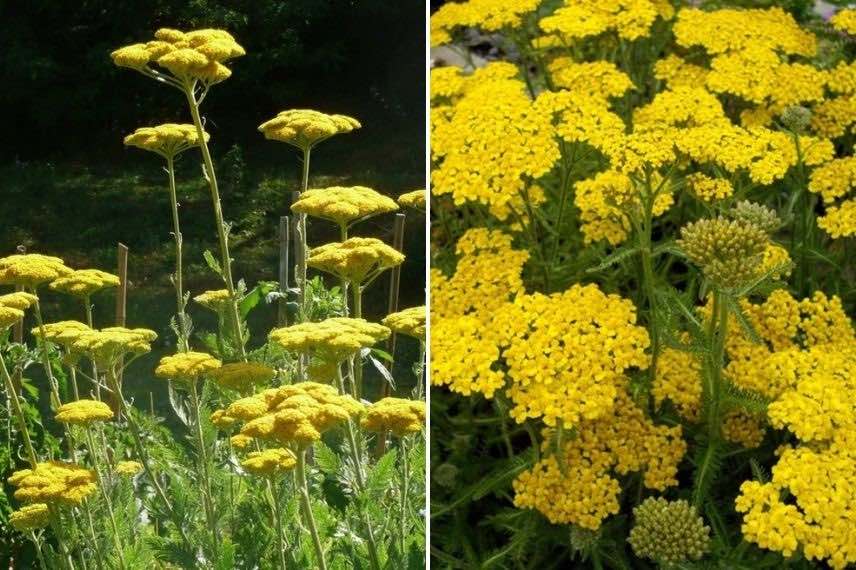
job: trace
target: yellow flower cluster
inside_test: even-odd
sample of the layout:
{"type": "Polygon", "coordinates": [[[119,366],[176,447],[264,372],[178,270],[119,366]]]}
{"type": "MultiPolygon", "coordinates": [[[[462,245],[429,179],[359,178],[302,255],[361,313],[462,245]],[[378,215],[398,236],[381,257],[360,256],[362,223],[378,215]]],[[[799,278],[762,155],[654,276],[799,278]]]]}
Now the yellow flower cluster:
{"type": "Polygon", "coordinates": [[[856,199],[849,199],[842,202],[837,206],[828,208],[824,216],[818,219],[818,226],[824,230],[833,238],[847,237],[856,235],[856,199]]]}
{"type": "Polygon", "coordinates": [[[606,295],[595,285],[574,285],[565,292],[548,296],[541,294],[523,295],[497,312],[491,326],[496,328],[501,345],[501,357],[505,363],[511,383],[507,393],[515,405],[509,414],[521,423],[528,418],[542,418],[546,425],[553,426],[560,419],[569,430],[585,419],[593,419],[609,413],[624,381],[623,371],[632,368],[647,368],[649,339],[646,329],[636,325],[636,310],[632,302],[613,295],[606,295]]]}
{"type": "Polygon", "coordinates": [[[215,29],[203,29],[187,32],[165,28],[156,31],[152,41],[125,46],[111,53],[111,57],[116,65],[141,71],[155,77],[161,75],[150,65],[155,64],[161,68],[168,71],[186,87],[198,80],[210,85],[224,81],[231,75],[231,70],[224,65],[229,60],[245,55],[245,51],[227,31],[215,29]]]}
{"type": "Polygon", "coordinates": [[[83,270],[76,270],[69,274],[59,278],[50,283],[49,287],[53,290],[80,297],[88,297],[97,292],[109,287],[117,287],[121,284],[118,276],[96,269],[85,269],[83,270]]]}
{"type": "Polygon", "coordinates": [[[669,2],[657,0],[618,0],[607,3],[596,0],[574,0],[567,2],[552,15],[541,19],[540,26],[545,32],[556,35],[566,43],[602,34],[606,32],[616,32],[619,38],[631,41],[649,35],[652,26],[658,17],[669,19],[674,16],[674,10],[669,2]]]}
{"type": "Polygon", "coordinates": [[[32,504],[26,505],[10,514],[9,521],[13,528],[21,532],[26,532],[46,527],[49,523],[50,519],[50,514],[49,507],[43,503],[36,503],[32,504]]]}
{"type": "Polygon", "coordinates": [[[665,83],[671,89],[683,86],[688,87],[694,87],[703,86],[706,82],[708,70],[703,67],[689,63],[675,54],[671,54],[666,57],[656,62],[654,66],[654,76],[665,83]]]}
{"type": "MultiPolygon", "coordinates": [[[[658,426],[652,423],[626,393],[626,385],[621,385],[618,390],[613,413],[599,419],[583,421],[579,426],[576,438],[564,444],[564,449],[541,460],[534,467],[517,477],[513,484],[515,492],[514,504],[520,508],[534,508],[541,512],[554,524],[573,524],[596,531],[608,515],[618,513],[621,488],[618,480],[612,476],[644,471],[643,483],[647,488],[661,490],[676,484],[677,468],[687,449],[679,427],[658,426]]],[[[555,440],[553,432],[548,430],[543,447],[549,450],[555,440]]]]}
{"type": "Polygon", "coordinates": [[[44,283],[53,281],[69,274],[73,271],[64,264],[63,260],[58,258],[39,254],[17,254],[0,259],[0,284],[20,285],[25,287],[34,288],[44,283]]]}
{"type": "Polygon", "coordinates": [[[293,109],[280,112],[277,116],[261,124],[259,129],[267,139],[284,142],[303,150],[308,150],[334,135],[348,133],[361,127],[360,122],[353,118],[345,115],[335,114],[329,115],[318,111],[301,109],[293,109]]]}
{"type": "Polygon", "coordinates": [[[504,28],[518,26],[521,22],[524,15],[537,9],[540,0],[468,0],[464,2],[449,2],[444,4],[431,16],[430,23],[431,32],[430,37],[432,46],[439,45],[451,42],[453,33],[459,28],[466,27],[477,27],[487,32],[498,31],[504,28]]]}
{"type": "Polygon", "coordinates": [[[218,312],[226,307],[231,302],[231,295],[227,289],[222,289],[220,290],[214,290],[206,291],[194,297],[194,301],[195,301],[204,307],[216,312],[218,312]]]}
{"type": "MultiPolygon", "coordinates": [[[[199,145],[198,131],[193,124],[180,124],[168,123],[152,127],[144,127],[136,129],[133,133],[125,137],[124,144],[128,146],[133,146],[162,155],[166,158],[173,158],[182,152],[199,145]]],[[[207,131],[204,135],[206,142],[211,138],[207,131]]]]}
{"type": "Polygon", "coordinates": [[[94,400],[84,399],[64,404],[58,408],[55,417],[57,421],[64,423],[86,426],[98,421],[104,421],[112,419],[114,415],[109,406],[103,402],[94,400]]]}
{"type": "Polygon", "coordinates": [[[578,63],[569,57],[558,57],[548,64],[548,71],[556,88],[569,90],[575,93],[584,93],[592,96],[619,97],[633,88],[633,83],[627,75],[610,62],[602,61],[578,63]]]}
{"type": "Polygon", "coordinates": [[[367,408],[366,412],[361,421],[362,428],[371,432],[383,433],[390,432],[397,437],[402,437],[408,434],[420,432],[425,423],[426,411],[425,402],[421,401],[390,397],[386,397],[376,402],[367,408]]]}
{"type": "Polygon", "coordinates": [[[38,301],[37,297],[29,293],[21,292],[9,293],[11,294],[0,295],[0,330],[4,330],[19,322],[24,316],[24,310],[27,309],[38,301]]]}
{"type": "Polygon", "coordinates": [[[241,466],[250,473],[257,476],[272,477],[286,472],[292,469],[296,466],[297,461],[294,453],[287,449],[281,448],[272,448],[261,451],[249,453],[245,459],[241,462],[241,466]]]}
{"type": "MultiPolygon", "coordinates": [[[[130,329],[123,327],[110,327],[98,330],[94,329],[72,332],[77,336],[70,345],[70,349],[84,354],[100,365],[110,366],[125,354],[142,354],[151,351],[151,344],[157,337],[156,332],[146,329],[130,329]]],[[[74,330],[70,327],[69,332],[74,330]]]]}
{"type": "Polygon", "coordinates": [[[740,445],[745,448],[750,449],[758,447],[762,443],[765,433],[764,427],[760,418],[741,410],[733,410],[726,414],[722,421],[721,429],[722,435],[725,440],[740,445]]]}
{"type": "Polygon", "coordinates": [[[657,366],[657,373],[652,386],[652,393],[656,405],[659,409],[665,400],[671,401],[681,417],[690,422],[698,421],[701,405],[702,386],[701,381],[701,364],[698,357],[691,353],[671,348],[667,348],[660,353],[657,366]]]}
{"type": "Polygon", "coordinates": [[[764,251],[759,270],[763,274],[773,271],[769,276],[774,279],[781,279],[791,274],[793,264],[787,249],[779,245],[769,243],[764,251]]]}
{"type": "Polygon", "coordinates": [[[825,203],[830,203],[846,195],[852,190],[856,189],[856,157],[850,156],[829,161],[813,170],[811,174],[808,189],[813,192],[822,196],[825,203]]]}
{"type": "Polygon", "coordinates": [[[335,317],[319,322],[306,322],[272,330],[269,336],[270,340],[295,353],[312,353],[322,360],[334,363],[343,361],[363,348],[368,348],[390,336],[390,328],[361,319],[342,317],[335,317]]]}
{"type": "Polygon", "coordinates": [[[842,9],[835,14],[829,21],[832,26],[837,30],[844,32],[852,36],[856,34],[856,9],[842,9]]]}
{"type": "MultiPolygon", "coordinates": [[[[64,347],[68,350],[72,350],[75,341],[84,333],[93,331],[88,325],[78,321],[70,320],[44,324],[44,336],[45,340],[58,344],[64,347]]],[[[40,337],[42,333],[42,329],[36,326],[31,332],[35,337],[40,337]]]]}
{"type": "Polygon", "coordinates": [[[210,378],[222,387],[244,392],[249,391],[255,386],[269,383],[274,377],[276,373],[273,369],[266,365],[255,362],[237,362],[225,364],[218,368],[214,368],[208,373],[210,378]]]}
{"type": "Polygon", "coordinates": [[[245,422],[240,431],[240,435],[271,441],[299,448],[319,440],[324,432],[343,422],[363,414],[364,406],[349,396],[340,395],[336,389],[331,386],[312,382],[303,382],[277,388],[265,390],[253,396],[237,400],[228,406],[224,415],[245,422]]]}
{"type": "Polygon", "coordinates": [[[557,135],[567,142],[585,142],[597,149],[605,152],[614,146],[616,140],[623,138],[626,128],[622,119],[610,111],[607,99],[601,96],[563,90],[561,91],[547,91],[540,94],[536,100],[535,107],[540,113],[548,116],[557,135]]]}
{"type": "Polygon", "coordinates": [[[424,340],[426,336],[426,330],[427,310],[425,306],[409,308],[389,315],[382,320],[382,324],[386,326],[393,332],[424,340]]]}
{"type": "Polygon", "coordinates": [[[94,471],[72,463],[56,461],[38,463],[35,469],[26,469],[14,472],[8,480],[9,484],[17,489],[13,495],[16,499],[25,503],[45,503],[49,505],[79,505],[89,495],[96,490],[96,475],[94,471]]]}
{"type": "Polygon", "coordinates": [[[405,256],[394,248],[375,238],[352,237],[343,242],[328,243],[313,249],[310,253],[307,265],[326,272],[354,284],[360,284],[373,279],[384,270],[392,268],[403,263],[405,256]]]}
{"type": "Polygon", "coordinates": [[[293,212],[305,214],[332,221],[341,226],[346,226],[354,222],[380,214],[398,210],[398,206],[395,201],[367,187],[356,186],[354,187],[333,187],[321,189],[311,189],[301,194],[300,198],[292,204],[291,208],[293,212]]]}
{"type": "Polygon", "coordinates": [[[835,138],[840,137],[850,131],[852,126],[856,121],[856,96],[850,95],[826,100],[815,106],[812,111],[811,126],[818,134],[826,137],[835,138]]]}
{"type": "Polygon", "coordinates": [[[132,477],[143,471],[143,465],[137,461],[127,460],[125,461],[120,461],[116,464],[115,471],[118,475],[129,477],[132,477]]]}
{"type": "Polygon", "coordinates": [[[482,203],[498,218],[504,220],[515,211],[518,215],[522,210],[522,195],[530,190],[531,182],[548,173],[560,156],[549,109],[533,103],[522,81],[504,77],[509,64],[491,64],[466,80],[464,89],[453,105],[435,107],[432,111],[432,157],[436,164],[432,171],[432,192],[436,195],[450,195],[457,206],[472,201],[482,203]],[[491,73],[496,65],[501,73],[491,73]],[[485,106],[486,99],[493,103],[485,106]]]}
{"type": "Polygon", "coordinates": [[[426,200],[427,198],[425,189],[419,189],[400,195],[397,200],[401,206],[419,209],[425,209],[426,205],[426,200]]]}
{"type": "Polygon", "coordinates": [[[209,354],[191,351],[163,357],[155,370],[155,377],[177,381],[185,381],[190,382],[209,375],[222,366],[222,362],[209,354]]]}
{"type": "Polygon", "coordinates": [[[713,202],[727,198],[732,195],[734,190],[731,184],[728,180],[721,178],[712,178],[702,173],[694,173],[687,176],[685,180],[694,194],[701,200],[705,202],[713,202]]]}

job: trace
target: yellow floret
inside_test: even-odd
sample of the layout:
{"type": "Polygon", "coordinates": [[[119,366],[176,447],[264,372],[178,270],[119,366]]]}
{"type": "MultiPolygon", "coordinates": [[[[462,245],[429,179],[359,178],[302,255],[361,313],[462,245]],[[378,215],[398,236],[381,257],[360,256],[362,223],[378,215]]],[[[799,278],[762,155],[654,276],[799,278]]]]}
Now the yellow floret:
{"type": "Polygon", "coordinates": [[[361,426],[368,431],[383,433],[389,432],[398,437],[419,432],[425,424],[425,402],[388,397],[380,400],[370,406],[361,421],[361,426]]]}
{"type": "Polygon", "coordinates": [[[323,245],[312,250],[307,263],[311,267],[330,273],[353,284],[360,284],[373,279],[385,270],[400,265],[405,259],[404,255],[394,248],[375,238],[367,238],[355,237],[340,243],[336,242],[323,245]]]}

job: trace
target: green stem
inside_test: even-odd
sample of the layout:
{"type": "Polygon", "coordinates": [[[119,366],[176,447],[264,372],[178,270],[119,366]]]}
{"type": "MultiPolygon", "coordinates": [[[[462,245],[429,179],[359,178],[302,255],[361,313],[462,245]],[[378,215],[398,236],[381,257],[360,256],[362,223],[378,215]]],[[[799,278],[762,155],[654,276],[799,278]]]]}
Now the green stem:
{"type": "MultiPolygon", "coordinates": [[[[37,299],[33,306],[39,333],[37,340],[41,355],[42,362],[51,390],[51,396],[56,409],[62,404],[59,393],[58,384],[53,374],[48,351],[48,341],[46,340],[44,324],[40,306],[40,301],[37,299]]],[[[37,290],[33,286],[32,294],[38,297],[37,290]]]]}
{"type": "Polygon", "coordinates": [[[406,436],[400,438],[400,448],[402,465],[401,508],[400,529],[401,549],[401,553],[403,557],[405,556],[406,542],[406,531],[408,500],[409,468],[408,453],[406,440],[406,436]]]}
{"type": "Polygon", "coordinates": [[[120,570],[124,569],[126,565],[124,558],[124,554],[118,528],[116,521],[111,499],[102,473],[101,464],[98,451],[96,448],[91,432],[91,428],[87,425],[85,428],[87,443],[95,471],[98,485],[107,508],[109,518],[118,560],[120,570]]]}
{"type": "Polygon", "coordinates": [[[182,249],[183,241],[180,229],[177,195],[175,177],[174,156],[166,156],[168,175],[175,247],[176,269],[174,276],[174,283],[176,295],[176,305],[179,334],[178,342],[179,350],[183,352],[189,351],[189,344],[183,287],[183,260],[182,249]]]}
{"type": "Polygon", "coordinates": [[[288,545],[285,539],[282,517],[280,509],[280,494],[278,488],[277,482],[271,478],[268,481],[268,486],[271,493],[271,507],[276,527],[276,531],[278,546],[278,554],[282,570],[287,569],[286,555],[285,555],[288,545]]]}
{"type": "Polygon", "coordinates": [[[301,506],[304,514],[305,522],[310,532],[316,554],[318,568],[321,570],[326,570],[327,568],[323,547],[318,533],[313,512],[312,511],[306,475],[306,462],[305,458],[306,450],[302,448],[297,455],[297,466],[296,475],[299,489],[301,506]]]}
{"type": "Polygon", "coordinates": [[[229,250],[225,221],[223,216],[217,181],[213,163],[203,127],[199,110],[199,104],[194,95],[192,86],[185,86],[185,92],[196,129],[200,149],[204,160],[206,178],[209,184],[218,235],[221,256],[222,276],[230,296],[230,308],[229,315],[233,325],[235,334],[235,339],[241,360],[246,362],[246,356],[241,325],[238,308],[238,301],[232,275],[231,265],[232,261],[229,250]]]}
{"type": "MultiPolygon", "coordinates": [[[[358,399],[363,397],[363,365],[361,353],[359,351],[354,354],[354,375],[355,397],[358,399]]],[[[353,312],[354,318],[362,318],[362,285],[356,282],[351,284],[353,299],[353,312]]]]}
{"type": "Polygon", "coordinates": [[[37,557],[39,561],[40,567],[44,570],[48,570],[48,567],[45,561],[41,545],[41,541],[36,536],[34,531],[30,530],[28,533],[30,539],[33,543],[35,548],[37,557]]]}
{"type": "Polygon", "coordinates": [[[0,368],[7,391],[24,440],[24,443],[32,469],[36,468],[38,463],[38,459],[33,446],[19,397],[5,363],[5,359],[0,354],[0,368]]]}
{"type": "MultiPolygon", "coordinates": [[[[86,317],[87,326],[90,328],[94,328],[94,321],[91,301],[88,296],[84,298],[84,306],[86,317]]],[[[101,387],[99,379],[98,367],[96,362],[92,359],[92,377],[95,382],[96,398],[101,402],[101,387]]]]}
{"type": "Polygon", "coordinates": [[[196,385],[196,381],[194,379],[190,384],[191,403],[193,412],[192,416],[199,453],[197,468],[202,483],[202,487],[203,504],[206,516],[207,523],[212,536],[213,544],[215,551],[219,549],[219,536],[215,514],[212,499],[208,467],[208,456],[200,419],[200,411],[201,405],[196,385]]]}
{"type": "Polygon", "coordinates": [[[722,392],[722,372],[725,365],[725,346],[728,323],[728,304],[720,297],[724,294],[719,291],[714,291],[714,299],[712,319],[716,320],[712,328],[714,336],[710,339],[712,344],[710,368],[709,372],[710,378],[708,419],[707,417],[709,441],[715,441],[719,439],[721,431],[721,423],[720,412],[722,392]]]}

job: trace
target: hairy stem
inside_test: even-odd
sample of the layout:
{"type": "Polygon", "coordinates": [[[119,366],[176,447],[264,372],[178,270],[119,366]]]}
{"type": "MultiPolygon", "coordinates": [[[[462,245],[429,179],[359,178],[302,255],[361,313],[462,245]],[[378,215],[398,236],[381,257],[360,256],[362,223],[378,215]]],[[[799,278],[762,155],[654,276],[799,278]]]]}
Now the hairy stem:
{"type": "MultiPolygon", "coordinates": [[[[50,385],[52,403],[56,409],[62,404],[59,393],[58,385],[53,373],[48,352],[48,341],[46,340],[44,324],[39,300],[37,299],[33,306],[39,333],[37,340],[44,369],[50,385]]],[[[35,286],[32,290],[32,294],[38,297],[35,286]]]]}
{"type": "Polygon", "coordinates": [[[116,550],[117,558],[120,570],[123,570],[126,566],[122,545],[110,496],[102,472],[98,449],[96,447],[91,432],[91,428],[87,425],[85,428],[87,443],[95,472],[98,485],[105,503],[107,510],[116,550]]]}
{"type": "Polygon", "coordinates": [[[200,413],[201,405],[195,380],[190,382],[190,389],[192,412],[192,420],[194,424],[199,456],[197,462],[198,475],[202,483],[202,490],[203,504],[206,516],[207,525],[212,536],[213,545],[216,551],[219,549],[219,534],[212,499],[209,474],[208,469],[208,456],[204,437],[201,424],[200,413]]]}
{"type": "Polygon", "coordinates": [[[175,244],[175,258],[176,267],[174,277],[174,284],[176,295],[176,315],[179,331],[178,346],[180,351],[185,352],[189,350],[189,338],[185,308],[183,285],[183,267],[182,250],[183,240],[180,228],[175,176],[174,156],[167,156],[167,171],[169,183],[170,197],[173,226],[173,232],[175,244]]]}
{"type": "MultiPolygon", "coordinates": [[[[94,323],[91,299],[88,296],[84,298],[84,306],[86,318],[86,323],[89,328],[94,328],[94,323]]],[[[97,363],[93,359],[92,364],[92,377],[95,383],[96,397],[101,402],[101,385],[99,380],[99,376],[97,363]]]]}
{"type": "Polygon", "coordinates": [[[317,529],[313,512],[312,511],[308,486],[306,476],[306,449],[301,449],[297,455],[297,465],[296,476],[299,489],[301,506],[304,514],[305,523],[310,532],[316,554],[317,562],[319,570],[327,570],[326,562],[322,544],[317,529]]]}
{"type": "Polygon", "coordinates": [[[284,530],[280,505],[280,496],[277,481],[270,478],[268,481],[268,487],[271,493],[271,507],[274,520],[276,527],[276,531],[278,547],[278,555],[281,567],[284,570],[287,568],[286,553],[288,545],[285,539],[284,530]]]}
{"type": "Polygon", "coordinates": [[[0,354],[0,373],[2,373],[4,383],[10,399],[14,413],[19,424],[19,428],[23,437],[26,451],[32,468],[35,469],[38,463],[38,459],[34,449],[28,428],[19,397],[5,363],[5,359],[0,354]]]}

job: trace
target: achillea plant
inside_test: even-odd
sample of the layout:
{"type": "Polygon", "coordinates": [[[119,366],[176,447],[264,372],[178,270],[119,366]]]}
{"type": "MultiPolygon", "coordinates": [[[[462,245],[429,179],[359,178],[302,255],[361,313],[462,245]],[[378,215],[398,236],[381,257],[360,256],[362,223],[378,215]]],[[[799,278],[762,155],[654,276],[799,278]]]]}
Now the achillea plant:
{"type": "MultiPolygon", "coordinates": [[[[9,451],[10,525],[31,541],[39,564],[46,569],[80,570],[108,568],[127,570],[149,566],[177,568],[416,568],[424,557],[424,503],[425,411],[423,378],[426,308],[414,308],[388,316],[392,329],[411,338],[397,356],[414,371],[394,377],[387,364],[397,357],[378,347],[393,331],[363,314],[362,299],[381,272],[402,265],[405,255],[377,238],[350,236],[370,216],[379,224],[399,207],[397,201],[364,186],[309,188],[309,152],[331,136],[360,128],[356,119],[306,110],[286,111],[261,126],[266,137],[291,144],[303,152],[302,192],[291,208],[300,228],[295,283],[262,282],[250,288],[233,274],[229,224],[224,216],[211,149],[216,136],[203,130],[202,104],[212,87],[229,79],[231,62],[245,51],[227,31],[160,29],[150,41],[120,48],[111,54],[115,63],[182,92],[193,122],[139,128],[125,138],[125,144],[158,154],[165,162],[171,211],[171,230],[175,244],[175,318],[169,323],[172,333],[159,340],[170,348],[150,373],[153,382],[166,382],[174,418],[169,427],[129,396],[120,378],[138,358],[152,351],[159,334],[148,328],[110,326],[96,321],[93,307],[120,284],[117,276],[95,269],[72,269],[61,259],[36,253],[0,258],[0,284],[17,288],[0,296],[0,365],[6,410],[15,425],[4,431],[9,451]],[[175,161],[199,155],[210,195],[220,256],[205,252],[204,260],[222,281],[222,288],[190,294],[184,281],[183,245],[176,192],[175,161]],[[273,330],[251,335],[248,313],[275,309],[276,290],[299,294],[300,306],[273,330]],[[81,314],[43,316],[39,297],[46,294],[67,294],[85,307],[81,314]],[[21,373],[32,361],[42,364],[50,400],[49,416],[39,417],[38,387],[21,373]],[[342,240],[310,249],[305,241],[307,217],[330,223],[329,234],[342,240]],[[217,315],[217,330],[194,333],[191,312],[208,311],[217,315]],[[17,326],[27,330],[36,347],[11,341],[10,329],[17,326]],[[306,272],[316,267],[332,273],[340,291],[306,272]],[[369,362],[379,374],[369,378],[362,371],[369,362]]],[[[145,323],[161,331],[166,323],[145,323]]]]}
{"type": "Polygon", "coordinates": [[[854,296],[854,87],[853,10],[841,10],[826,23],[812,11],[742,2],[463,0],[444,3],[431,17],[431,42],[460,54],[459,64],[431,69],[432,252],[430,329],[433,439],[432,557],[442,567],[634,568],[743,567],[843,568],[856,563],[851,536],[856,503],[845,487],[853,481],[851,388],[854,296]],[[488,62],[470,47],[475,36],[492,45],[488,62]]]}

